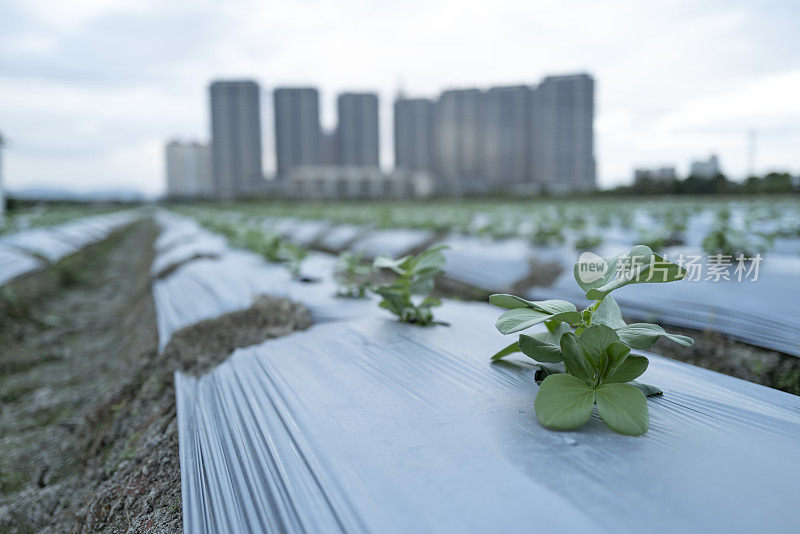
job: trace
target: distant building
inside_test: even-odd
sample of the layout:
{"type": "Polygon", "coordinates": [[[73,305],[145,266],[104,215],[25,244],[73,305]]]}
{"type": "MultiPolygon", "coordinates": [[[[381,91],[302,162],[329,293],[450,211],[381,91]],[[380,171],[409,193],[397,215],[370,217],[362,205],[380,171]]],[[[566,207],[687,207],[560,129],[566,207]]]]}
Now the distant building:
{"type": "Polygon", "coordinates": [[[657,168],[650,169],[646,168],[634,169],[634,180],[637,182],[644,180],[661,181],[665,182],[677,179],[677,175],[675,167],[669,166],[657,168]]]}
{"type": "Polygon", "coordinates": [[[718,158],[714,153],[705,161],[702,160],[691,162],[690,175],[698,178],[711,179],[721,174],[721,170],[718,158]]]}
{"type": "Polygon", "coordinates": [[[561,192],[590,190],[596,187],[596,176],[594,152],[594,79],[586,74],[546,77],[535,90],[531,110],[532,140],[531,161],[532,175],[537,183],[551,191],[561,192]]]}
{"type": "Polygon", "coordinates": [[[283,178],[295,167],[302,165],[312,165],[322,163],[321,142],[321,133],[319,113],[319,95],[317,90],[313,88],[279,88],[274,90],[274,104],[275,140],[278,178],[283,178]]]}
{"type": "Polygon", "coordinates": [[[395,171],[387,175],[375,166],[357,166],[320,165],[296,167],[292,170],[286,183],[285,193],[292,197],[307,199],[348,199],[387,198],[405,198],[428,197],[433,191],[433,179],[428,173],[419,171],[395,171]]]}
{"type": "Polygon", "coordinates": [[[165,147],[165,160],[167,187],[167,197],[175,199],[185,199],[208,198],[213,197],[215,192],[212,173],[211,156],[210,146],[194,142],[190,143],[183,143],[176,141],[171,141],[165,147]]]}
{"type": "Polygon", "coordinates": [[[322,131],[320,141],[320,146],[321,154],[320,163],[324,165],[334,165],[338,162],[337,153],[336,131],[322,131]]]}
{"type": "Polygon", "coordinates": [[[337,101],[338,121],[336,134],[337,144],[337,161],[339,165],[350,166],[379,167],[380,163],[379,120],[378,97],[375,93],[344,93],[339,96],[337,101]]]}
{"type": "Polygon", "coordinates": [[[527,86],[513,86],[509,87],[493,87],[485,94],[485,116],[484,141],[485,173],[488,187],[492,190],[515,188],[532,181],[530,154],[532,148],[531,135],[531,121],[532,89],[527,86]]]}
{"type": "Polygon", "coordinates": [[[435,105],[433,101],[426,99],[414,99],[398,98],[394,105],[394,132],[395,168],[404,171],[423,171],[432,173],[435,169],[435,130],[436,126],[435,117],[435,105]]]}
{"type": "Polygon", "coordinates": [[[436,124],[436,150],[438,158],[437,172],[439,180],[437,188],[440,192],[458,195],[468,192],[479,192],[486,189],[484,147],[485,119],[484,94],[478,89],[447,90],[441,94],[437,103],[436,124]]]}
{"type": "Polygon", "coordinates": [[[247,80],[235,81],[215,81],[210,85],[211,133],[213,172],[216,196],[223,198],[229,198],[244,194],[259,188],[264,180],[262,170],[262,149],[260,115],[260,92],[257,82],[247,80]]]}

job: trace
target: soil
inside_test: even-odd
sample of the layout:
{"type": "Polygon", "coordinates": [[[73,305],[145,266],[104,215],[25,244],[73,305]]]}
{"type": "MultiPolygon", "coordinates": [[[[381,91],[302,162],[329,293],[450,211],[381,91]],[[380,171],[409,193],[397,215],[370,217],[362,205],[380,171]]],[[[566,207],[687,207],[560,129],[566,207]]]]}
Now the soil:
{"type": "Polygon", "coordinates": [[[709,331],[700,332],[669,327],[670,332],[686,335],[696,340],[692,347],[684,347],[663,339],[647,350],[654,353],[701,367],[791,393],[800,396],[800,358],[738,342],[709,331]]]}
{"type": "Polygon", "coordinates": [[[216,259],[220,256],[216,254],[209,254],[204,253],[200,254],[197,254],[185,259],[167,266],[159,272],[152,278],[156,279],[165,279],[185,265],[201,259],[216,259]]]}
{"type": "Polygon", "coordinates": [[[556,281],[563,271],[563,267],[559,261],[549,261],[532,258],[529,261],[529,272],[523,279],[519,280],[513,284],[511,293],[516,294],[523,294],[532,287],[549,287],[556,281]]]}
{"type": "Polygon", "coordinates": [[[180,532],[182,528],[179,461],[173,378],[175,369],[195,374],[204,372],[226,358],[233,349],[310,326],[309,310],[283,299],[259,298],[254,307],[177,331],[163,353],[159,355],[149,273],[157,227],[148,219],[125,229],[46,270],[4,287],[0,296],[0,496],[0,532],[180,532]]]}

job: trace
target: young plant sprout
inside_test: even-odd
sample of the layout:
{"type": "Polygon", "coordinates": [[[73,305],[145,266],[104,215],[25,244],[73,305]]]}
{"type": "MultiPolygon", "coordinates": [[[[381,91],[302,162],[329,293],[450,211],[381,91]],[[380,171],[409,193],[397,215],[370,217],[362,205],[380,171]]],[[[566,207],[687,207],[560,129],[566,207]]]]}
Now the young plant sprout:
{"type": "Polygon", "coordinates": [[[534,404],[538,419],[546,427],[559,430],[568,430],[580,427],[590,419],[595,403],[602,420],[616,432],[629,435],[643,435],[649,427],[649,416],[645,395],[661,393],[657,388],[632,382],[647,370],[648,358],[631,353],[631,349],[646,349],[663,337],[685,346],[693,345],[692,338],[668,333],[656,324],[643,323],[625,324],[618,305],[609,294],[615,290],[631,284],[679,281],[687,274],[683,268],[662,258],[645,245],[636,245],[629,253],[605,259],[590,253],[584,253],[574,267],[574,278],[592,304],[580,312],[572,303],[562,300],[529,301],[513,295],[495,294],[490,297],[490,303],[507,310],[497,319],[496,326],[502,334],[512,334],[542,323],[546,326],[546,332],[530,335],[520,334],[518,340],[493,356],[494,360],[519,351],[538,362],[548,375],[542,383],[534,404]],[[546,365],[563,363],[563,370],[546,365]]]}
{"type": "Polygon", "coordinates": [[[759,237],[752,237],[747,235],[744,231],[731,227],[724,223],[716,223],[704,238],[702,244],[703,249],[707,254],[712,255],[720,254],[730,256],[734,258],[742,254],[745,258],[751,258],[766,251],[772,244],[772,238],[763,234],[757,234],[759,237]]]}
{"type": "Polygon", "coordinates": [[[588,233],[584,233],[579,236],[576,240],[574,244],[575,250],[583,251],[587,250],[591,250],[595,249],[601,245],[603,241],[599,235],[588,233]]]}
{"type": "Polygon", "coordinates": [[[286,262],[289,270],[294,280],[310,281],[310,279],[305,279],[301,274],[302,264],[309,254],[308,250],[292,243],[284,243],[281,248],[279,253],[282,260],[286,262]]]}
{"type": "Polygon", "coordinates": [[[257,230],[253,230],[259,234],[258,240],[256,238],[250,248],[260,254],[269,262],[276,263],[286,260],[285,245],[281,237],[276,234],[265,234],[257,230]]]}
{"type": "Polygon", "coordinates": [[[350,298],[364,298],[371,287],[372,282],[371,279],[372,268],[362,262],[363,258],[363,253],[342,252],[339,257],[334,273],[334,280],[338,286],[336,295],[341,297],[350,298]]]}
{"type": "Polygon", "coordinates": [[[434,278],[443,272],[446,259],[441,251],[449,247],[445,245],[438,245],[430,248],[415,256],[408,256],[395,260],[385,256],[378,256],[372,265],[376,268],[391,269],[397,276],[396,280],[390,284],[382,285],[372,290],[383,298],[379,306],[398,316],[400,321],[422,326],[427,326],[435,324],[443,324],[434,320],[432,308],[442,305],[440,299],[430,296],[434,288],[434,278]]]}

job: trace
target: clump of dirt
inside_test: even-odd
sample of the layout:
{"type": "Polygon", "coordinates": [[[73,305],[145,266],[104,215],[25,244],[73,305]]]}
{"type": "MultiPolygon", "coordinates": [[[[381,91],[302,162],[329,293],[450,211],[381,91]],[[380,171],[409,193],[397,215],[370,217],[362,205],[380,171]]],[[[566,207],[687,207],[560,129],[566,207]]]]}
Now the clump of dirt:
{"type": "Polygon", "coordinates": [[[159,272],[152,278],[156,279],[165,279],[186,264],[202,259],[216,259],[220,256],[216,254],[202,253],[200,254],[196,254],[186,259],[167,266],[159,272]]]}
{"type": "Polygon", "coordinates": [[[701,367],[791,393],[800,396],[800,358],[738,342],[710,331],[702,332],[669,328],[670,332],[686,335],[696,340],[692,347],[683,347],[662,339],[648,351],[701,367]]]}
{"type": "Polygon", "coordinates": [[[533,258],[529,259],[529,271],[526,276],[512,285],[511,292],[515,294],[523,294],[532,287],[549,287],[556,281],[563,271],[563,266],[557,261],[549,261],[533,258]]]}
{"type": "Polygon", "coordinates": [[[312,325],[310,312],[305,306],[282,298],[272,298],[261,295],[249,309],[234,312],[185,327],[173,335],[164,351],[165,358],[179,363],[179,367],[182,371],[194,374],[203,374],[223,360],[237,348],[251,346],[262,342],[267,339],[283,336],[298,330],[303,330],[312,325]]]}
{"type": "Polygon", "coordinates": [[[235,347],[249,345],[310,325],[309,310],[283,299],[260,298],[252,308],[178,331],[164,353],[159,355],[149,275],[156,229],[151,221],[142,221],[44,271],[12,284],[15,305],[0,306],[3,327],[0,343],[0,532],[180,532],[182,528],[178,440],[173,378],[175,369],[198,374],[225,359],[235,347]],[[61,275],[67,266],[77,277],[61,275]]]}

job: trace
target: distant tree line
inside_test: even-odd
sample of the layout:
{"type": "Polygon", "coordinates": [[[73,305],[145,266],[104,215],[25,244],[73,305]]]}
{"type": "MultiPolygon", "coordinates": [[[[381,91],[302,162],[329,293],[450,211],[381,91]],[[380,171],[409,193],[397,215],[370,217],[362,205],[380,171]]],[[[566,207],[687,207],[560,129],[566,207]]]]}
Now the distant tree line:
{"type": "Polygon", "coordinates": [[[638,179],[634,184],[627,186],[620,186],[607,192],[615,194],[648,195],[668,194],[676,195],[733,194],[759,194],[800,193],[800,177],[794,177],[788,173],[781,173],[773,172],[762,177],[751,176],[743,182],[733,182],[722,174],[709,178],[690,176],[685,179],[657,180],[647,177],[638,179]]]}

